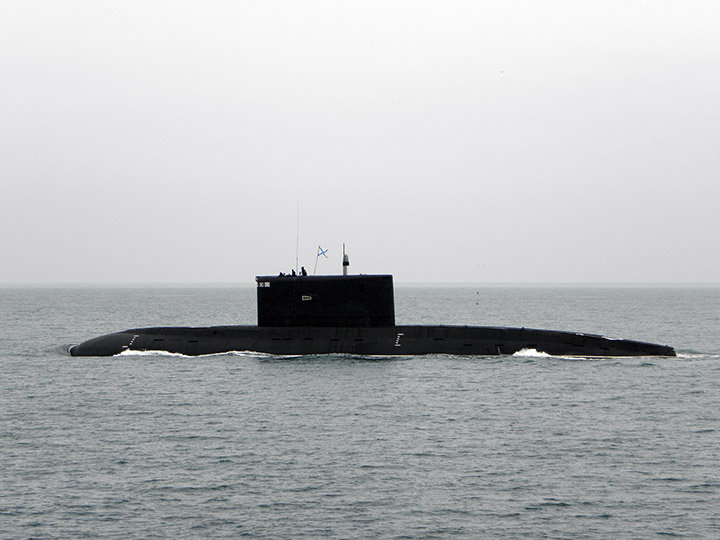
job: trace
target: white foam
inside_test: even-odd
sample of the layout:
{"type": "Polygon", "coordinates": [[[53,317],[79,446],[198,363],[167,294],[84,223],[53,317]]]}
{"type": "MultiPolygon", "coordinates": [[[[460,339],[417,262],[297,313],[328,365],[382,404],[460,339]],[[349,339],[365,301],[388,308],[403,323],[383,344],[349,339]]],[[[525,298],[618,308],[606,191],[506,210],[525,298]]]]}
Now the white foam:
{"type": "Polygon", "coordinates": [[[720,354],[713,354],[691,353],[677,353],[677,358],[686,359],[712,358],[720,358],[720,354]]]}
{"type": "Polygon", "coordinates": [[[516,352],[511,356],[522,357],[550,357],[553,355],[531,348],[529,349],[522,349],[516,352]]]}
{"type": "Polygon", "coordinates": [[[186,357],[188,356],[177,353],[172,353],[168,351],[156,350],[139,350],[125,349],[125,350],[113,356],[161,356],[182,357],[186,357]]]}
{"type": "Polygon", "coordinates": [[[264,358],[275,357],[276,355],[266,353],[250,351],[230,351],[219,353],[200,355],[188,355],[161,350],[139,350],[127,349],[113,356],[117,357],[122,356],[161,357],[196,358],[223,356],[234,356],[260,358],[264,358]]]}

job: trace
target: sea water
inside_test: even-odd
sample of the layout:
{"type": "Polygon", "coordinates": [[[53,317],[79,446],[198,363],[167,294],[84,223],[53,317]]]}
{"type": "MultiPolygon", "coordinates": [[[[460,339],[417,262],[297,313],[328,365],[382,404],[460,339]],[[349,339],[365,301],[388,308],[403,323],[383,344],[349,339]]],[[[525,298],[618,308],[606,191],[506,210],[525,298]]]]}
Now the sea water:
{"type": "Polygon", "coordinates": [[[193,358],[159,353],[128,354],[110,358],[72,358],[66,346],[104,333],[142,326],[177,325],[255,324],[253,288],[1,288],[0,298],[0,537],[7,539],[54,538],[598,538],[720,538],[720,288],[594,287],[400,287],[396,288],[398,324],[491,324],[589,332],[669,344],[677,348],[678,358],[563,359],[535,353],[494,357],[435,356],[367,358],[355,356],[280,357],[244,352],[193,358]]]}

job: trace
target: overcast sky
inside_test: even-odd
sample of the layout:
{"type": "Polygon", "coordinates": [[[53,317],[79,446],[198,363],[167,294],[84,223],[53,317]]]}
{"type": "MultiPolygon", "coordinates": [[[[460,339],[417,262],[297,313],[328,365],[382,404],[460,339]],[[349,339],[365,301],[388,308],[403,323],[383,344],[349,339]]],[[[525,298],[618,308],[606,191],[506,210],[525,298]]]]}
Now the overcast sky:
{"type": "Polygon", "coordinates": [[[358,1],[0,1],[0,283],[229,282],[252,285],[255,275],[290,271],[295,263],[298,213],[300,263],[312,273],[318,244],[331,256],[319,262],[318,273],[339,273],[344,241],[355,273],[393,273],[397,283],[428,282],[720,282],[720,1],[358,1]]]}

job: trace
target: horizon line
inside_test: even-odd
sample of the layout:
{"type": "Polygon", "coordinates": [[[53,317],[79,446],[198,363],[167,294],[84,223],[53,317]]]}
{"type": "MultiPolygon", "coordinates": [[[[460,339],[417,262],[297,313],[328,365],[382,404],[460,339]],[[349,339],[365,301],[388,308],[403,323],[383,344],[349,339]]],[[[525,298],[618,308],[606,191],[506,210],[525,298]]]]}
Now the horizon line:
{"type": "MultiPolygon", "coordinates": [[[[582,286],[587,287],[698,287],[711,288],[720,287],[720,281],[712,282],[690,281],[621,281],[617,282],[601,281],[580,281],[576,282],[562,281],[528,281],[506,282],[451,282],[429,281],[395,281],[394,286],[441,287],[529,287],[535,286],[562,287],[582,286]]],[[[255,282],[213,282],[191,281],[165,282],[144,281],[120,282],[94,282],[90,281],[66,282],[0,282],[0,288],[134,288],[148,288],[152,287],[165,288],[179,287],[192,288],[232,287],[237,288],[256,288],[255,282]]]]}

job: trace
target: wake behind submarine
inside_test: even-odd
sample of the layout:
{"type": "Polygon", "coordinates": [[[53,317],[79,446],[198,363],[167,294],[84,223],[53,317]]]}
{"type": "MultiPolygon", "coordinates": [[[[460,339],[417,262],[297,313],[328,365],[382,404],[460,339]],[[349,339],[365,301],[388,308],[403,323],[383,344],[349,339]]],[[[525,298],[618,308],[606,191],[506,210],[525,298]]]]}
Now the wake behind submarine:
{"type": "Polygon", "coordinates": [[[624,339],[615,339],[593,334],[511,327],[428,325],[395,325],[393,279],[391,275],[348,275],[348,257],[343,255],[343,275],[299,276],[256,276],[258,324],[208,327],[162,327],[131,329],[91,339],[69,348],[72,356],[112,356],[128,351],[163,351],[191,356],[218,354],[236,351],[250,351],[280,355],[311,355],[341,353],[389,356],[435,354],[464,355],[509,355],[524,350],[533,350],[555,356],[590,357],[643,356],[676,356],[674,349],[669,346],[624,339]]]}

